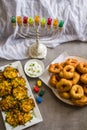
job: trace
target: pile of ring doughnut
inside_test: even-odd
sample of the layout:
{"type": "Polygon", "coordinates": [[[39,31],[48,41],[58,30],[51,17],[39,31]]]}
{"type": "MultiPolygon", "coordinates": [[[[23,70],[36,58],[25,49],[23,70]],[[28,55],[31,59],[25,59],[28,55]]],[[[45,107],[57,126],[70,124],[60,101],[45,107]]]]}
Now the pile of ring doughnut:
{"type": "Polygon", "coordinates": [[[58,90],[58,95],[59,93],[60,97],[66,99],[71,101],[69,102],[73,102],[71,103],[77,106],[83,106],[87,104],[87,63],[85,62],[78,61],[77,59],[73,58],[69,58],[64,61],[65,62],[59,63],[54,63],[49,65],[48,70],[51,74],[49,80],[49,82],[50,86],[58,90]]]}

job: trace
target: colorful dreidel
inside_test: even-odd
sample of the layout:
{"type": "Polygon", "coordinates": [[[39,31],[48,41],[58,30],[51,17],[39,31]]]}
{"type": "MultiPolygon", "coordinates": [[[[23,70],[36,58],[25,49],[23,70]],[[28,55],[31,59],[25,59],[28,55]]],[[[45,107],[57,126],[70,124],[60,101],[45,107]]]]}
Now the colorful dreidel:
{"type": "Polygon", "coordinates": [[[15,27],[16,25],[16,17],[14,16],[12,16],[11,19],[12,26],[15,27]]]}
{"type": "Polygon", "coordinates": [[[58,25],[58,19],[54,19],[53,23],[53,27],[56,28],[58,25]]]}
{"type": "Polygon", "coordinates": [[[42,98],[43,97],[37,96],[36,99],[37,102],[40,103],[43,101],[42,98]]]}
{"type": "Polygon", "coordinates": [[[22,17],[21,16],[17,16],[17,20],[18,26],[22,26],[22,17]]]}
{"type": "Polygon", "coordinates": [[[23,23],[25,27],[28,26],[28,18],[29,17],[25,16],[23,18],[23,23]]]}
{"type": "Polygon", "coordinates": [[[37,26],[39,25],[40,21],[40,16],[35,16],[34,19],[36,27],[37,26]]]}
{"type": "Polygon", "coordinates": [[[39,96],[43,96],[45,92],[44,90],[40,90],[39,95],[39,96]]]}
{"type": "Polygon", "coordinates": [[[44,28],[46,24],[46,18],[42,18],[41,21],[41,27],[44,28]]]}
{"type": "Polygon", "coordinates": [[[31,17],[29,17],[28,20],[29,25],[32,26],[34,25],[34,19],[31,17]]]}
{"type": "Polygon", "coordinates": [[[38,86],[34,86],[34,90],[37,94],[39,91],[39,90],[38,86]]]}
{"type": "Polygon", "coordinates": [[[47,26],[49,30],[51,27],[52,22],[52,18],[48,18],[47,22],[47,26]]]}
{"type": "Polygon", "coordinates": [[[42,87],[42,81],[41,80],[37,80],[36,84],[37,84],[38,87],[42,87]]]}

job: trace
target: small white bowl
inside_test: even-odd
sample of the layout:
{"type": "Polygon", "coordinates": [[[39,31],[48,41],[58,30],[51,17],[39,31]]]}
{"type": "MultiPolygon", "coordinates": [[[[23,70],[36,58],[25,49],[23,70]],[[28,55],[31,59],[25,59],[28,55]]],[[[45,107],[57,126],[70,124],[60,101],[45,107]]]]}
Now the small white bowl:
{"type": "Polygon", "coordinates": [[[24,70],[27,76],[28,75],[30,77],[35,78],[41,76],[44,71],[44,63],[41,61],[36,59],[32,59],[28,61],[27,61],[25,65],[24,66],[24,70]]]}

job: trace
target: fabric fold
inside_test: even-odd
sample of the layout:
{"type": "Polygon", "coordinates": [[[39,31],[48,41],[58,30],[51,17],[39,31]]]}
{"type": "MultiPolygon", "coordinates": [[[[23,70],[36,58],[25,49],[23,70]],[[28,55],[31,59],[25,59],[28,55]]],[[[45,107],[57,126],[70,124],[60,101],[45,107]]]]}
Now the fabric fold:
{"type": "Polygon", "coordinates": [[[44,0],[22,0],[24,1],[18,0],[0,0],[0,24],[0,57],[3,58],[11,60],[14,59],[22,59],[29,58],[29,53],[28,53],[30,45],[36,42],[35,39],[34,35],[30,38],[26,38],[20,37],[17,35],[18,30],[18,26],[17,25],[15,29],[12,28],[11,21],[11,17],[14,16],[22,16],[22,17],[26,16],[34,18],[35,15],[39,15],[41,18],[43,17],[47,18],[46,19],[50,17],[53,19],[57,18],[60,20],[64,20],[64,25],[63,32],[60,34],[58,31],[57,33],[53,32],[51,36],[49,31],[48,33],[46,29],[42,37],[39,37],[40,41],[41,42],[47,46],[47,47],[54,48],[62,43],[68,42],[71,41],[78,40],[87,42],[87,9],[86,0],[65,0],[67,1],[61,0],[53,0],[55,1],[48,0],[50,1],[44,0]]]}

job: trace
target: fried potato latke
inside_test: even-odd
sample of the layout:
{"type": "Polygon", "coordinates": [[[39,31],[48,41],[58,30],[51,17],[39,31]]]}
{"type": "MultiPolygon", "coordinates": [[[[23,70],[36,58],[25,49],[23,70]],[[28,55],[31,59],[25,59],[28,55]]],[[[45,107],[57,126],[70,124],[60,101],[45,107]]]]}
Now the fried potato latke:
{"type": "Polygon", "coordinates": [[[15,127],[16,126],[20,125],[24,125],[26,122],[30,121],[32,117],[30,113],[30,112],[25,113],[20,111],[21,110],[15,109],[11,110],[13,111],[8,111],[6,115],[6,122],[15,127]]]}
{"type": "Polygon", "coordinates": [[[27,112],[33,109],[35,106],[34,100],[31,98],[27,98],[23,100],[20,102],[20,108],[23,112],[27,112]]]}
{"type": "Polygon", "coordinates": [[[0,95],[1,99],[0,102],[0,106],[1,110],[5,112],[6,115],[5,120],[8,123],[12,126],[15,127],[19,125],[25,125],[25,123],[29,121],[33,118],[31,109],[32,110],[34,109],[35,105],[33,98],[31,98],[28,94],[26,86],[26,81],[23,77],[19,75],[19,71],[15,68],[11,67],[13,66],[8,66],[2,71],[0,71],[0,95]]]}
{"type": "Polygon", "coordinates": [[[18,70],[17,69],[10,66],[7,66],[4,70],[4,72],[3,73],[6,78],[12,79],[18,76],[18,70]]]}
{"type": "Polygon", "coordinates": [[[11,83],[12,83],[13,88],[15,88],[19,86],[25,87],[26,83],[25,79],[22,77],[17,77],[13,79],[11,83]]]}
{"type": "Polygon", "coordinates": [[[25,98],[27,98],[27,89],[20,86],[18,86],[18,87],[13,89],[13,95],[17,100],[21,100],[25,98]]]}
{"type": "Polygon", "coordinates": [[[0,100],[0,105],[2,110],[5,111],[9,110],[16,107],[17,103],[17,101],[13,96],[9,95],[7,96],[2,98],[2,100],[0,100]]]}
{"type": "Polygon", "coordinates": [[[5,81],[0,82],[0,97],[5,96],[11,94],[12,87],[10,83],[9,82],[5,80],[5,81]]]}

